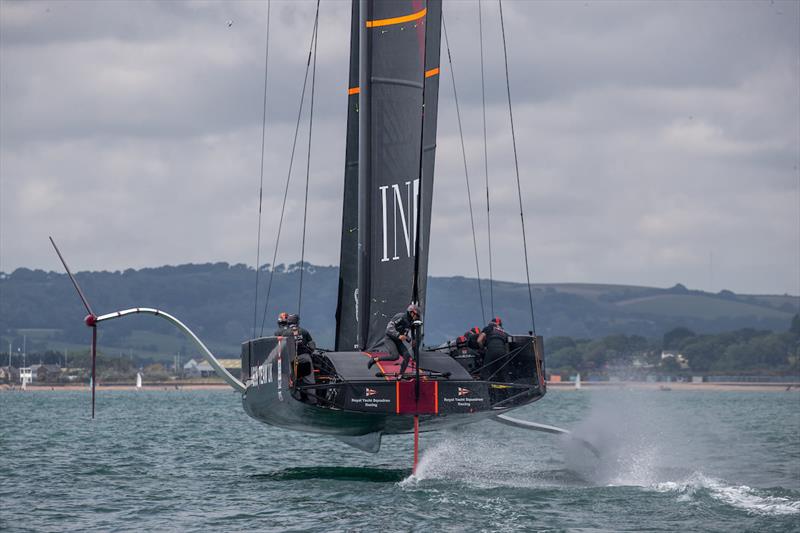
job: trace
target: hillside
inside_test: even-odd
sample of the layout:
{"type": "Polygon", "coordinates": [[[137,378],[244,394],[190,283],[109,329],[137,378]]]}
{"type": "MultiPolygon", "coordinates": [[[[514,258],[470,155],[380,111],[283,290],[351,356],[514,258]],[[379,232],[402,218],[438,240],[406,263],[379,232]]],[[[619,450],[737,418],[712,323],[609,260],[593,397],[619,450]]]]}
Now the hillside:
{"type": "MultiPolygon", "coordinates": [[[[667,289],[647,287],[593,284],[538,284],[533,287],[537,333],[550,337],[599,338],[613,333],[638,334],[652,339],[677,326],[688,326],[698,333],[713,333],[745,327],[784,331],[800,305],[800,297],[784,295],[738,295],[726,290],[716,294],[689,290],[680,285],[667,289]]],[[[80,272],[76,276],[96,311],[103,312],[138,306],[160,308],[180,318],[215,351],[230,356],[238,354],[240,342],[250,337],[253,331],[255,270],[246,266],[217,263],[180,265],[111,272],[80,272]]],[[[26,336],[28,353],[53,349],[85,350],[90,336],[80,320],[86,314],[65,274],[17,268],[12,274],[0,274],[0,352],[6,352],[9,341],[19,347],[26,336]]],[[[430,343],[440,342],[482,322],[476,279],[460,277],[434,277],[430,278],[425,340],[430,343]]],[[[103,350],[109,354],[135,354],[159,358],[178,352],[191,353],[190,345],[167,324],[151,317],[140,316],[104,324],[100,331],[103,350]]],[[[333,346],[338,268],[307,265],[304,280],[302,321],[323,347],[333,346]]],[[[503,317],[511,332],[531,329],[527,287],[520,283],[494,282],[495,315],[503,317]]],[[[299,265],[277,265],[263,332],[271,334],[279,310],[296,311],[299,265]]],[[[269,269],[261,271],[261,296],[255,330],[260,330],[269,269]]],[[[484,282],[484,302],[489,303],[488,284],[484,282]]],[[[492,311],[486,308],[487,320],[492,311]]]]}

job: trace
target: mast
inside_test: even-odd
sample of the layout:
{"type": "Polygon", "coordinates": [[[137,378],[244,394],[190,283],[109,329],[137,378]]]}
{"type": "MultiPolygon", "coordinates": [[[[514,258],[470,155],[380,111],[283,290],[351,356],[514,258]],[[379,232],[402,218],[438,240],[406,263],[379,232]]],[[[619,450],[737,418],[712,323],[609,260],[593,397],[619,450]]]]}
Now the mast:
{"type": "Polygon", "coordinates": [[[370,0],[359,0],[359,90],[358,169],[358,286],[356,296],[357,337],[356,344],[361,351],[367,349],[369,326],[370,246],[371,210],[370,200],[371,180],[371,137],[370,133],[371,119],[371,77],[370,42],[367,24],[371,19],[373,5],[370,0]]]}
{"type": "Polygon", "coordinates": [[[438,117],[438,101],[440,73],[440,57],[442,14],[442,0],[427,0],[427,7],[425,37],[424,97],[422,136],[420,203],[421,207],[417,231],[419,242],[416,272],[417,290],[414,296],[424,314],[425,309],[430,236],[430,224],[432,209],[433,187],[436,147],[436,140],[438,117]]]}
{"type": "Polygon", "coordinates": [[[347,126],[341,242],[338,295],[336,314],[336,329],[335,350],[342,351],[357,349],[357,332],[358,320],[356,314],[357,307],[356,302],[358,282],[358,202],[359,196],[358,181],[359,99],[359,18],[359,0],[353,0],[352,5],[349,80],[347,92],[347,126]]]}

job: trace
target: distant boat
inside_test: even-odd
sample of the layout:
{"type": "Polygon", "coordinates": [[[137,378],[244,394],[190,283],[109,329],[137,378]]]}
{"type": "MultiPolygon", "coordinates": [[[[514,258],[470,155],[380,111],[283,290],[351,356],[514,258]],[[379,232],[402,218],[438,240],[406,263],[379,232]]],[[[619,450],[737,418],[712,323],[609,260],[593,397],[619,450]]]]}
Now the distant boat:
{"type": "Polygon", "coordinates": [[[142,388],[142,377],[141,373],[137,372],[136,383],[136,388],[137,390],[141,390],[142,388]]]}
{"type": "Polygon", "coordinates": [[[575,390],[580,390],[581,388],[581,378],[580,373],[578,373],[575,380],[575,390]]]}

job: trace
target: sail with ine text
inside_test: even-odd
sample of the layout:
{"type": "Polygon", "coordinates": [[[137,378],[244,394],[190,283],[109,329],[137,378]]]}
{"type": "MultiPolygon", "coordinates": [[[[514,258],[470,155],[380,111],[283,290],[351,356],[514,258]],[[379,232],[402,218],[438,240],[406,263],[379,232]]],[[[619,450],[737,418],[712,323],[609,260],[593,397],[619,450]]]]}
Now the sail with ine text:
{"type": "Polygon", "coordinates": [[[403,0],[381,1],[363,0],[354,3],[351,39],[350,86],[348,92],[348,123],[339,297],[337,312],[337,349],[370,349],[380,342],[388,320],[415,299],[424,310],[429,243],[437,112],[441,10],[441,1],[403,0]]]}

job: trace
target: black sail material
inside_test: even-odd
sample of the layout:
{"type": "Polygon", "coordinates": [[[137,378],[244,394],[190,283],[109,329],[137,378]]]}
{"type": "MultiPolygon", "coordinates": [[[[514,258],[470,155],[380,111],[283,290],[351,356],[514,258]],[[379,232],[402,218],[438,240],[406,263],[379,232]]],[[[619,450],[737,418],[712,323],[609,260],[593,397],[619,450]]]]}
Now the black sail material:
{"type": "Polygon", "coordinates": [[[352,5],[350,62],[347,104],[348,108],[342,224],[338,300],[336,315],[336,331],[335,350],[340,351],[353,350],[357,345],[357,329],[356,302],[358,282],[357,252],[358,246],[358,140],[359,34],[359,1],[355,0],[352,5]]]}
{"type": "MultiPolygon", "coordinates": [[[[424,97],[429,107],[425,138],[426,144],[420,144],[423,133],[423,94],[425,81],[437,76],[425,77],[426,67],[438,64],[439,31],[441,7],[438,1],[428,6],[421,0],[388,0],[377,2],[362,0],[360,4],[359,163],[358,311],[358,345],[366,349],[375,347],[383,337],[387,322],[396,313],[404,309],[413,298],[418,199],[422,197],[423,210],[420,214],[420,287],[424,287],[427,268],[435,132],[436,102],[439,85],[429,81],[430,96],[424,97]],[[426,43],[429,39],[436,52],[426,56],[426,43]],[[436,26],[425,36],[430,21],[436,26]],[[420,156],[426,153],[420,166],[420,156]]],[[[424,305],[424,289],[419,300],[424,305]]]]}

